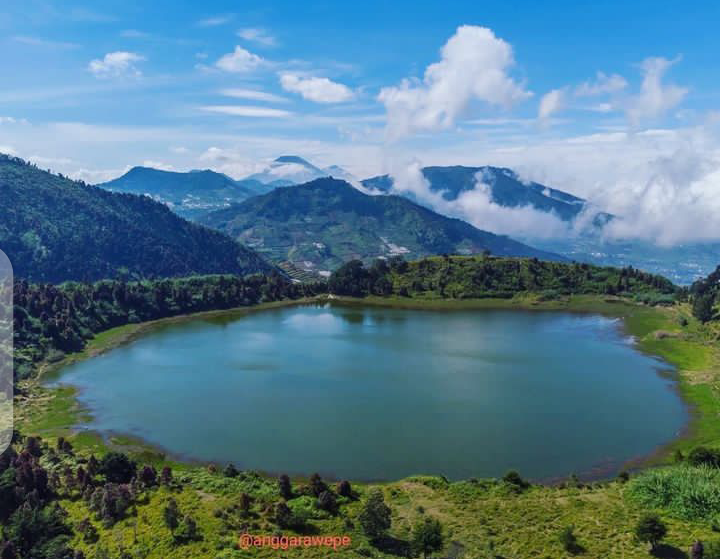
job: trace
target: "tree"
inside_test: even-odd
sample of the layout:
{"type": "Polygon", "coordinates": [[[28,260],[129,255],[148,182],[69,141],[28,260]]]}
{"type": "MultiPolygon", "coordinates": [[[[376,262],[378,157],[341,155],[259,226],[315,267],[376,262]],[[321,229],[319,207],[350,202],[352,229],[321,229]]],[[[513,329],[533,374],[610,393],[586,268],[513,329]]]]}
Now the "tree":
{"type": "Polygon", "coordinates": [[[118,452],[109,452],[99,462],[98,472],[104,476],[108,482],[126,484],[136,475],[136,464],[125,454],[118,452]]]}
{"type": "Polygon", "coordinates": [[[518,472],[514,470],[510,470],[512,471],[507,472],[503,478],[503,481],[508,484],[519,490],[526,489],[530,484],[522,478],[518,472]]]}
{"type": "Polygon", "coordinates": [[[170,485],[173,479],[172,472],[171,468],[168,466],[164,466],[161,472],[160,479],[160,483],[163,485],[170,485]]]}
{"type": "Polygon", "coordinates": [[[198,539],[199,534],[198,531],[197,524],[194,518],[188,515],[189,516],[185,516],[179,529],[174,535],[177,540],[185,542],[194,540],[198,539]]]}
{"type": "Polygon", "coordinates": [[[327,486],[318,473],[314,473],[310,478],[310,488],[312,493],[315,497],[319,497],[322,493],[328,490],[327,486]]]}
{"type": "Polygon", "coordinates": [[[251,497],[247,493],[244,492],[240,494],[239,505],[242,517],[246,517],[249,515],[251,507],[251,497]]]}
{"type": "Polygon", "coordinates": [[[150,487],[155,485],[157,481],[157,473],[154,467],[149,465],[145,465],[142,469],[139,476],[140,481],[147,487],[150,487]]]}
{"type": "Polygon", "coordinates": [[[293,515],[291,510],[288,506],[284,501],[281,501],[276,504],[275,509],[275,521],[279,528],[288,528],[292,526],[293,522],[293,515]]]}
{"type": "Polygon", "coordinates": [[[444,544],[444,538],[440,521],[431,517],[425,517],[417,522],[413,527],[411,543],[412,548],[417,552],[422,554],[425,559],[429,554],[441,550],[444,544]]]}
{"type": "Polygon", "coordinates": [[[646,543],[650,544],[652,550],[654,551],[660,541],[664,538],[667,533],[667,528],[657,515],[648,514],[642,517],[637,524],[635,528],[635,535],[640,542],[646,543]]]}
{"type": "Polygon", "coordinates": [[[163,511],[164,521],[166,526],[170,531],[173,535],[175,530],[178,527],[180,514],[178,508],[177,502],[171,497],[163,511]]]}
{"type": "Polygon", "coordinates": [[[341,480],[337,485],[337,493],[344,497],[351,498],[353,497],[352,488],[350,482],[346,480],[341,480]]]}
{"type": "Polygon", "coordinates": [[[338,507],[336,499],[334,494],[330,490],[326,490],[321,493],[318,497],[317,502],[317,507],[330,513],[334,515],[338,512],[338,507]]]}
{"type": "Polygon", "coordinates": [[[362,510],[359,516],[359,521],[365,535],[373,539],[377,539],[384,535],[391,525],[391,509],[385,504],[383,495],[381,490],[377,489],[371,492],[363,506],[362,510]]]}
{"type": "Polygon", "coordinates": [[[238,476],[239,472],[235,466],[231,463],[229,463],[226,467],[223,472],[226,477],[233,478],[238,476]]]}
{"type": "Polygon", "coordinates": [[[293,495],[291,482],[289,476],[285,474],[278,477],[278,485],[279,491],[282,497],[287,500],[291,499],[293,495]]]}
{"type": "Polygon", "coordinates": [[[714,295],[712,292],[708,292],[696,295],[693,301],[692,314],[699,320],[704,323],[710,321],[713,316],[714,295]]]}

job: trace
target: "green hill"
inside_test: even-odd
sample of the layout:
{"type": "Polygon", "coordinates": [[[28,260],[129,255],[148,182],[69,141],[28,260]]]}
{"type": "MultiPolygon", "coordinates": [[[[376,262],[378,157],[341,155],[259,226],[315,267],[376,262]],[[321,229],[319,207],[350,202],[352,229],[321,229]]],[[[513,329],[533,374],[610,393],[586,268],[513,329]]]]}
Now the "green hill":
{"type": "Polygon", "coordinates": [[[352,259],[369,261],[379,257],[402,255],[410,259],[443,253],[474,254],[489,251],[496,255],[537,257],[542,259],[563,260],[560,256],[535,249],[506,237],[480,230],[461,220],[445,217],[402,197],[396,196],[368,196],[341,179],[321,178],[303,185],[278,188],[269,193],[212,213],[202,218],[201,222],[225,232],[275,261],[288,261],[307,270],[331,270],[352,259]]]}
{"type": "Polygon", "coordinates": [[[145,167],[134,167],[122,176],[96,186],[112,191],[146,195],[166,204],[175,212],[186,218],[195,218],[207,212],[225,207],[265,191],[265,186],[254,180],[236,181],[226,175],[209,170],[199,170],[187,172],[174,172],[145,167]]]}
{"type": "Polygon", "coordinates": [[[0,190],[2,197],[0,208],[0,247],[10,258],[16,276],[43,282],[61,282],[67,280],[93,280],[116,277],[136,278],[145,277],[186,276],[191,274],[222,273],[241,274],[268,270],[272,267],[255,253],[220,233],[189,222],[172,213],[166,206],[143,196],[114,193],[41,170],[17,158],[0,155],[0,190]]]}
{"type": "Polygon", "coordinates": [[[539,294],[541,298],[552,299],[560,296],[585,294],[626,296],[651,304],[672,304],[679,292],[672,282],[662,276],[642,272],[631,267],[625,268],[601,267],[588,264],[541,261],[533,258],[471,257],[433,257],[411,262],[400,259],[376,262],[366,269],[360,261],[347,262],[330,276],[328,286],[330,292],[338,295],[361,296],[371,295],[411,297],[429,299],[508,298],[523,293],[539,294]]]}

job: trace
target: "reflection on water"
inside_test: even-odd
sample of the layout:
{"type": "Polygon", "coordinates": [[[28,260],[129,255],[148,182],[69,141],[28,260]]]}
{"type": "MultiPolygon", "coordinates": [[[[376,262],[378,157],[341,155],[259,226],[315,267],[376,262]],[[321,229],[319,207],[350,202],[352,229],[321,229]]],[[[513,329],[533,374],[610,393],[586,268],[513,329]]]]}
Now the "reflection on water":
{"type": "Polygon", "coordinates": [[[669,380],[657,374],[663,363],[636,351],[626,340],[617,321],[596,316],[508,311],[469,311],[435,312],[322,305],[311,305],[262,311],[235,317],[175,324],[97,358],[71,366],[63,374],[60,381],[82,386],[81,399],[94,410],[93,428],[139,434],[177,454],[275,472],[306,473],[314,471],[357,479],[391,479],[419,473],[443,474],[453,479],[499,475],[512,468],[536,478],[587,472],[601,465],[611,475],[623,461],[647,453],[674,436],[682,428],[687,415],[669,380]]]}

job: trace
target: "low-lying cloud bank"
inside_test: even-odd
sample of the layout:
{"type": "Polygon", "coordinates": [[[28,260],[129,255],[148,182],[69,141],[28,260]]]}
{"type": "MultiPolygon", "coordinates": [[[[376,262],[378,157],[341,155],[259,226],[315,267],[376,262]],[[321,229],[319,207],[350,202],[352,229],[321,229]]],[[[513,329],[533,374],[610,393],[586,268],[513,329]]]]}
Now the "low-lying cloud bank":
{"type": "Polygon", "coordinates": [[[597,211],[604,211],[619,216],[603,228],[602,237],[607,240],[644,240],[661,246],[720,241],[720,146],[716,132],[717,120],[711,119],[699,126],[680,130],[650,130],[642,132],[612,132],[542,143],[520,149],[486,151],[479,160],[467,163],[475,165],[486,163],[511,167],[525,180],[531,180],[586,198],[591,206],[572,223],[563,222],[558,216],[529,207],[507,208],[494,203],[483,177],[479,175],[475,189],[461,194],[456,200],[448,201],[432,190],[421,172],[422,164],[418,160],[390,163],[387,170],[394,179],[394,191],[399,194],[411,193],[417,200],[439,212],[463,219],[482,229],[523,238],[562,238],[587,232],[597,211]]]}

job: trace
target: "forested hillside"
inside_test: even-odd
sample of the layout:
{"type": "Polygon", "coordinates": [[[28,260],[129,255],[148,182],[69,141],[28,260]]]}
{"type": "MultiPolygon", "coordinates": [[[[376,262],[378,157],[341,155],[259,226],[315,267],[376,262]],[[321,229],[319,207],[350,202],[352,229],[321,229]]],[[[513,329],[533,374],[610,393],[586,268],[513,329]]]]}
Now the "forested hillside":
{"type": "Polygon", "coordinates": [[[371,260],[400,254],[409,259],[446,253],[457,254],[477,254],[486,251],[505,256],[534,256],[545,259],[565,260],[558,255],[538,250],[509,238],[478,229],[460,219],[448,218],[400,196],[368,196],[341,179],[322,178],[302,185],[279,188],[265,195],[251,198],[239,204],[211,213],[201,221],[228,234],[276,261],[289,261],[306,269],[331,270],[352,259],[371,260]]]}
{"type": "Polygon", "coordinates": [[[11,260],[16,276],[36,281],[59,282],[70,280],[90,281],[112,277],[135,278],[162,277],[212,273],[228,273],[243,274],[269,270],[271,266],[255,253],[220,233],[186,221],[172,213],[166,206],[143,196],[113,193],[44,171],[20,159],[0,154],[0,247],[11,260]]]}
{"type": "Polygon", "coordinates": [[[715,310],[715,306],[718,301],[718,293],[720,290],[720,266],[718,266],[715,271],[708,275],[707,277],[697,281],[691,286],[690,291],[692,298],[694,316],[702,322],[707,322],[718,319],[715,310]]]}
{"type": "Polygon", "coordinates": [[[409,262],[400,259],[378,260],[368,269],[359,261],[349,262],[334,272],[329,279],[329,291],[334,294],[354,296],[377,295],[383,296],[392,295],[423,298],[452,298],[457,299],[495,297],[511,297],[520,292],[538,293],[547,298],[572,294],[602,294],[631,296],[648,303],[672,303],[678,290],[670,281],[661,276],[645,273],[630,267],[624,268],[601,267],[585,264],[541,261],[533,258],[468,257],[435,257],[409,262]]]}

